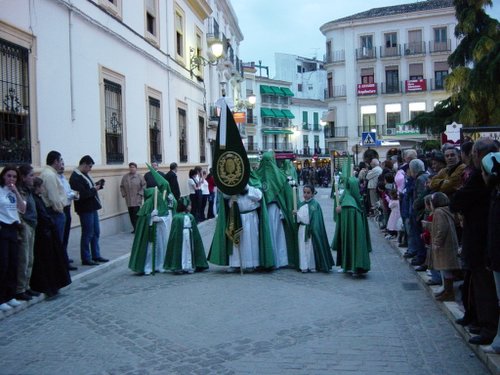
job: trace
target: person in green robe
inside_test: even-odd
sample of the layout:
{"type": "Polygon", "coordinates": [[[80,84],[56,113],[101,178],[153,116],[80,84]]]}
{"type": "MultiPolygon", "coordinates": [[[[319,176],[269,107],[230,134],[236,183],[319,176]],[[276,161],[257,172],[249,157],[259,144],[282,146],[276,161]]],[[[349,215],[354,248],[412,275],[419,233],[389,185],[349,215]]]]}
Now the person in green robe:
{"type": "Polygon", "coordinates": [[[285,159],[282,164],[281,168],[285,174],[289,179],[294,180],[297,184],[298,185],[299,184],[297,171],[293,164],[291,160],[287,159],[285,159]]]}
{"type": "Polygon", "coordinates": [[[191,204],[188,197],[182,197],[178,205],[178,212],[173,218],[171,226],[170,235],[168,241],[164,266],[165,269],[173,271],[177,274],[199,272],[209,268],[201,236],[194,217],[191,213],[191,204]]]}
{"type": "Polygon", "coordinates": [[[300,203],[297,213],[297,222],[299,225],[298,235],[299,246],[300,270],[303,272],[317,272],[315,271],[329,272],[334,265],[334,261],[331,252],[325,228],[322,210],[321,207],[314,197],[316,190],[312,185],[305,185],[303,188],[303,196],[304,200],[300,203]]]}
{"type": "Polygon", "coordinates": [[[155,170],[148,165],[148,167],[158,186],[156,187],[144,189],[144,202],[137,215],[138,217],[135,234],[128,266],[131,270],[139,274],[144,274],[148,275],[154,272],[165,272],[163,267],[167,243],[169,237],[172,218],[177,206],[177,203],[171,191],[169,183],[155,170]]]}
{"type": "MultiPolygon", "coordinates": [[[[238,249],[233,242],[238,236],[238,232],[249,231],[250,227],[246,223],[250,221],[245,218],[241,218],[241,215],[248,215],[248,213],[238,211],[236,214],[240,215],[240,221],[235,218],[231,218],[232,211],[229,205],[230,196],[226,196],[219,192],[219,196],[217,200],[218,210],[215,233],[211,245],[208,260],[211,263],[223,266],[229,266],[231,259],[238,249]]],[[[258,269],[265,270],[270,270],[275,266],[267,209],[266,204],[261,204],[255,210],[258,217],[258,269]]],[[[253,170],[250,175],[249,185],[253,188],[262,190],[262,183],[253,170]]],[[[240,197],[236,195],[233,200],[237,202],[239,197],[243,200],[248,197],[240,197]]]]}
{"type": "Polygon", "coordinates": [[[337,251],[337,265],[341,265],[343,272],[348,272],[354,275],[364,274],[370,270],[370,259],[369,254],[372,249],[368,224],[362,203],[362,199],[359,190],[359,180],[355,177],[348,177],[344,185],[344,191],[340,199],[340,205],[336,206],[337,218],[334,238],[331,249],[337,251]]]}
{"type": "Polygon", "coordinates": [[[277,166],[273,152],[265,152],[258,168],[255,172],[262,184],[264,197],[262,205],[266,205],[268,213],[271,236],[275,260],[275,266],[278,268],[288,266],[299,269],[298,245],[297,230],[293,215],[293,191],[284,172],[277,166]]]}

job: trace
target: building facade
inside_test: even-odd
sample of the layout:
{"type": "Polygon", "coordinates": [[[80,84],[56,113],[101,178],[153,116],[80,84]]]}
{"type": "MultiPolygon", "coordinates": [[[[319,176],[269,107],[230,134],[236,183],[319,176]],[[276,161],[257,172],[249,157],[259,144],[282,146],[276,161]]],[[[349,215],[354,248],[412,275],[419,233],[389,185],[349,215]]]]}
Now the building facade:
{"type": "Polygon", "coordinates": [[[222,95],[219,82],[235,74],[240,67],[238,55],[239,45],[243,38],[229,0],[145,0],[135,1],[113,0],[20,0],[3,3],[0,21],[0,75],[0,163],[30,163],[37,169],[45,165],[45,157],[50,150],[59,150],[64,157],[68,174],[83,155],[90,154],[96,162],[92,172],[95,177],[107,179],[106,187],[100,195],[104,206],[100,213],[104,234],[124,230],[128,224],[125,203],[119,193],[119,183],[131,160],[139,164],[141,173],[146,172],[145,163],[155,161],[162,163],[164,171],[170,162],[178,162],[181,191],[187,193],[187,172],[197,164],[207,168],[211,162],[210,135],[207,125],[209,105],[222,95]],[[225,54],[218,60],[208,52],[215,40],[221,41],[225,54]]]}
{"type": "Polygon", "coordinates": [[[391,141],[393,145],[410,146],[429,137],[405,123],[420,113],[432,110],[437,103],[449,96],[444,87],[444,80],[450,70],[446,59],[458,45],[453,31],[457,22],[452,0],[434,0],[374,9],[323,24],[320,29],[326,39],[326,53],[325,66],[327,73],[326,100],[328,104],[328,111],[323,119],[327,122],[327,140],[330,150],[351,152],[360,142],[363,133],[374,132],[381,141],[391,141]]]}

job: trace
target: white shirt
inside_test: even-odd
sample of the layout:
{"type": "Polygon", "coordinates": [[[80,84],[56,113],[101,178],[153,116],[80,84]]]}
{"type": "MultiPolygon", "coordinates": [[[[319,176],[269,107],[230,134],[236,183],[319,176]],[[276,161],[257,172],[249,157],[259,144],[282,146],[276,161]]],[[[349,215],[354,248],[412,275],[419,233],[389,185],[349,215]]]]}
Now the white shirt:
{"type": "Polygon", "coordinates": [[[0,188],[0,221],[6,224],[11,224],[15,222],[20,222],[19,214],[17,210],[17,199],[15,193],[11,191],[8,187],[4,186],[4,187],[0,188]]]}

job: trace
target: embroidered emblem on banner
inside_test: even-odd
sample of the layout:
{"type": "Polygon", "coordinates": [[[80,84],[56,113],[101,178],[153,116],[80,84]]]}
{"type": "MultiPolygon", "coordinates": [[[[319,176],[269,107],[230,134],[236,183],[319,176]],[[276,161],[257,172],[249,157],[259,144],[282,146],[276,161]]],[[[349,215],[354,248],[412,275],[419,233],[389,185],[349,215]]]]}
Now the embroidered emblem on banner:
{"type": "Polygon", "coordinates": [[[244,167],[244,163],[242,157],[238,153],[231,151],[227,151],[222,154],[219,159],[217,165],[217,170],[219,177],[220,181],[226,186],[231,187],[237,186],[243,179],[245,174],[244,167]]]}

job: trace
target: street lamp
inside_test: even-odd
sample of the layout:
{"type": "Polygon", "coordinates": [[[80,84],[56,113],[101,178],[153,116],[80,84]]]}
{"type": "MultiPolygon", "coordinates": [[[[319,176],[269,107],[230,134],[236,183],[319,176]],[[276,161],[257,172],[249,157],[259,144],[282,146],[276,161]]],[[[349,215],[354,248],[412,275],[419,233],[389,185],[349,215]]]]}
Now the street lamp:
{"type": "Polygon", "coordinates": [[[191,55],[190,66],[190,73],[192,78],[195,69],[199,70],[201,66],[209,65],[213,66],[217,65],[223,54],[223,50],[224,48],[222,42],[217,40],[210,45],[211,53],[214,59],[207,59],[197,53],[197,50],[191,47],[190,50],[191,55]]]}
{"type": "Polygon", "coordinates": [[[252,93],[253,94],[249,95],[247,99],[250,105],[253,106],[256,104],[256,95],[252,93]]]}

